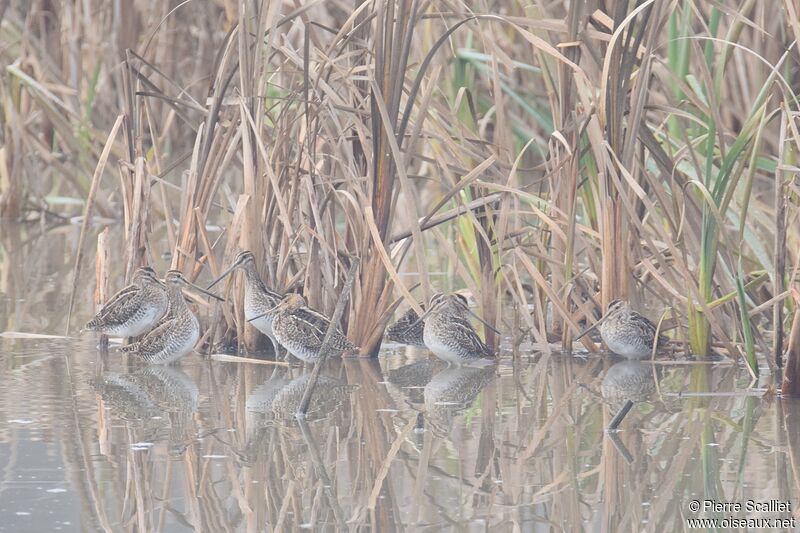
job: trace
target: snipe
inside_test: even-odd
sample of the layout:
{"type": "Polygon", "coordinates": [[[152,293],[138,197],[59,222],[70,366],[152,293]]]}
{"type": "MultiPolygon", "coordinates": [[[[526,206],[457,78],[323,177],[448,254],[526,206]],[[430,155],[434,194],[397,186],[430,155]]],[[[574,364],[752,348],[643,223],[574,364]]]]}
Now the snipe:
{"type": "Polygon", "coordinates": [[[470,312],[463,296],[456,294],[443,295],[437,294],[431,298],[428,311],[423,315],[424,321],[424,331],[423,336],[425,344],[436,356],[447,362],[459,365],[494,357],[494,355],[478,335],[467,317],[470,312]]]}
{"type": "MultiPolygon", "coordinates": [[[[387,340],[407,345],[424,348],[426,347],[424,340],[424,327],[425,323],[413,308],[410,308],[396,321],[387,327],[384,335],[387,340]]],[[[435,293],[431,299],[431,304],[440,300],[444,295],[441,293],[435,293]]],[[[468,300],[462,295],[454,292],[454,295],[460,299],[466,305],[468,300]]]]}
{"type": "MultiPolygon", "coordinates": [[[[326,316],[308,307],[304,298],[298,294],[288,294],[281,302],[267,313],[272,319],[272,330],[277,342],[300,360],[311,363],[316,363],[319,359],[319,352],[330,321],[326,316]]],[[[329,356],[334,357],[350,352],[354,352],[359,349],[336,326],[331,340],[329,356]]]]}
{"type": "Polygon", "coordinates": [[[168,297],[166,287],[157,277],[153,269],[149,267],[141,267],[136,270],[132,283],[114,294],[111,298],[85,326],[83,330],[92,331],[113,336],[134,337],[145,333],[155,326],[158,322],[168,311],[168,297]]]}
{"type": "Polygon", "coordinates": [[[145,361],[157,364],[169,364],[176,361],[193,350],[200,336],[200,324],[185,302],[182,291],[182,287],[192,287],[219,300],[217,296],[189,282],[179,270],[169,270],[165,278],[169,300],[169,317],[163,321],[140,341],[121,348],[126,352],[134,352],[145,361]]]}
{"type": "Polygon", "coordinates": [[[601,338],[610,351],[629,359],[640,359],[648,357],[653,353],[653,346],[656,341],[656,351],[667,343],[668,338],[663,335],[656,336],[657,327],[651,321],[642,315],[632,310],[629,303],[621,300],[613,300],[608,306],[606,314],[594,325],[583,333],[578,339],[585,335],[591,330],[599,327],[601,338]]]}
{"type": "Polygon", "coordinates": [[[425,347],[423,335],[424,329],[424,321],[419,320],[419,316],[413,308],[410,308],[396,321],[387,327],[385,331],[385,337],[387,340],[407,345],[419,347],[425,347]]]}
{"type": "Polygon", "coordinates": [[[258,274],[253,253],[249,251],[241,251],[230,266],[207,288],[211,288],[228,275],[238,269],[242,270],[245,274],[246,283],[245,288],[244,309],[245,319],[270,339],[277,355],[278,351],[278,344],[273,333],[272,322],[272,315],[266,312],[275,307],[282,299],[281,295],[267,288],[258,274]]]}

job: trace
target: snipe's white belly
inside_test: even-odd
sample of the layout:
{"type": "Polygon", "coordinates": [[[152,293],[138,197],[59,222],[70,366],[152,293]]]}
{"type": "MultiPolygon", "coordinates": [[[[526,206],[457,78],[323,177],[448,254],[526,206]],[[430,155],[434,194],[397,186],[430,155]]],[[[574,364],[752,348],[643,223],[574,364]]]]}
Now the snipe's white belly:
{"type": "Polygon", "coordinates": [[[249,320],[251,324],[262,333],[266,335],[271,338],[273,337],[272,324],[272,317],[267,316],[263,316],[255,320],[251,320],[255,317],[263,313],[245,312],[245,317],[248,322],[249,320]]]}
{"type": "Polygon", "coordinates": [[[459,364],[462,362],[462,358],[459,353],[450,346],[440,340],[439,336],[429,333],[427,327],[423,334],[423,338],[426,346],[432,352],[440,359],[449,363],[459,364]]]}
{"type": "Polygon", "coordinates": [[[120,331],[114,332],[120,336],[129,337],[135,337],[146,333],[154,327],[163,314],[160,310],[152,306],[148,306],[140,313],[130,321],[119,328],[120,331]]]}
{"type": "Polygon", "coordinates": [[[195,318],[191,328],[184,332],[179,332],[169,339],[159,351],[151,357],[146,358],[152,363],[168,365],[178,360],[192,351],[200,338],[200,331],[199,324],[195,318]]]}
{"type": "Polygon", "coordinates": [[[642,343],[632,342],[628,339],[622,338],[612,335],[602,335],[604,342],[611,351],[619,355],[629,359],[640,359],[648,357],[651,355],[651,351],[647,346],[642,343]]]}

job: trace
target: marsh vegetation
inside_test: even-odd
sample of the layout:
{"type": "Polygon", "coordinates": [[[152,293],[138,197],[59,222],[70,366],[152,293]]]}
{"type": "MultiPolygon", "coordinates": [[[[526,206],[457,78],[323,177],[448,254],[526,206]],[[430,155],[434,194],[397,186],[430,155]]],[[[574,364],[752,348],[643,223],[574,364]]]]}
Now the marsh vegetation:
{"type": "MultiPolygon", "coordinates": [[[[73,336],[111,289],[125,285],[139,265],[178,269],[199,285],[217,278],[241,250],[253,250],[261,278],[273,291],[302,293],[311,307],[331,316],[354,263],[359,265],[338,325],[360,349],[361,360],[332,361],[319,375],[337,400],[315,426],[274,424],[293,404],[273,403],[276,390],[288,397],[303,384],[282,369],[189,358],[178,374],[127,368],[83,341],[29,337],[2,340],[0,415],[0,446],[13,448],[6,471],[13,472],[23,442],[65,442],[58,464],[69,469],[70,496],[79,495],[83,529],[232,528],[242,530],[325,524],[377,527],[391,523],[457,527],[475,519],[510,530],[527,523],[619,525],[660,530],[678,527],[686,498],[743,495],[751,475],[777,489],[762,496],[797,500],[797,427],[786,397],[769,403],[775,388],[800,395],[800,183],[798,179],[800,56],[797,6],[792,0],[695,2],[689,0],[506,2],[427,0],[193,1],[0,0],[0,318],[4,331],[73,336]],[[387,322],[439,291],[470,293],[488,327],[475,324],[501,358],[496,375],[451,376],[430,361],[409,370],[420,354],[381,344],[387,322]],[[616,398],[604,380],[613,368],[606,358],[573,359],[567,354],[599,351],[593,336],[572,340],[616,299],[627,300],[657,323],[678,363],[645,364],[649,388],[623,424],[623,447],[602,436],[616,398]],[[417,393],[448,393],[450,384],[475,394],[454,414],[417,393]],[[425,385],[390,385],[421,369],[425,385]],[[248,415],[248,401],[270,412],[268,423],[248,415]],[[32,384],[49,392],[39,402],[28,389],[32,384]],[[268,407],[252,393],[272,390],[268,407]]],[[[243,318],[243,281],[233,276],[220,286],[227,303],[192,302],[203,328],[199,348],[205,354],[231,346],[259,355],[271,343],[243,318]]]]}

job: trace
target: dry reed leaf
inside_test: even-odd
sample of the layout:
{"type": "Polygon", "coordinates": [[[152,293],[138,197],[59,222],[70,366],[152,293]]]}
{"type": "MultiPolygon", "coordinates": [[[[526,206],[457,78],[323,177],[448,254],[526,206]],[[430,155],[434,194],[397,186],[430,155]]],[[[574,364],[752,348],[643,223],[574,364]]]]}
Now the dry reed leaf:
{"type": "Polygon", "coordinates": [[[210,358],[216,361],[241,363],[289,367],[290,366],[288,362],[265,360],[218,353],[209,354],[209,358],[210,358]]]}
{"type": "Polygon", "coordinates": [[[105,166],[118,131],[123,122],[124,115],[119,115],[116,120],[112,128],[105,146],[98,161],[92,180],[87,199],[78,244],[73,273],[71,294],[67,314],[67,318],[66,331],[69,332],[70,320],[74,303],[84,250],[84,244],[88,227],[91,221],[94,201],[105,166]]]}
{"type": "Polygon", "coordinates": [[[417,303],[417,299],[413,297],[405,286],[390,257],[387,251],[380,240],[379,231],[372,215],[372,209],[368,205],[365,209],[367,228],[372,238],[374,249],[380,257],[393,284],[397,288],[408,304],[412,308],[421,316],[423,313],[422,307],[417,303]]]}
{"type": "Polygon", "coordinates": [[[11,331],[4,331],[0,333],[0,338],[15,339],[23,340],[26,339],[73,339],[73,337],[65,336],[54,335],[34,333],[29,332],[11,331]]]}

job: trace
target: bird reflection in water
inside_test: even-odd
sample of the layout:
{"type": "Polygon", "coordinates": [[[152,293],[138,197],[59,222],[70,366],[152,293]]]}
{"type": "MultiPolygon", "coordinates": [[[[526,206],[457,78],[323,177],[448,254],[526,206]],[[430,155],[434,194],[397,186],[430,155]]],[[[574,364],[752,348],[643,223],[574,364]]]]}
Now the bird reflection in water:
{"type": "Polygon", "coordinates": [[[450,432],[455,418],[471,406],[479,394],[495,377],[495,367],[449,367],[434,375],[424,388],[424,409],[427,424],[436,436],[447,436],[450,432]]]}
{"type": "MultiPolygon", "coordinates": [[[[168,432],[168,442],[171,454],[179,454],[184,447],[187,440],[186,430],[198,406],[199,390],[194,381],[179,368],[163,366],[149,366],[131,373],[107,372],[91,381],[92,386],[105,408],[102,412],[108,410],[113,418],[126,421],[128,426],[136,440],[129,445],[156,443],[164,432],[168,432]]],[[[108,444],[101,441],[101,452],[108,444]]],[[[106,428],[114,425],[106,423],[106,428]]]]}
{"type": "Polygon", "coordinates": [[[616,363],[609,368],[602,382],[601,389],[602,396],[608,405],[613,417],[607,428],[607,434],[613,443],[628,463],[632,462],[633,458],[630,452],[617,435],[617,428],[630,409],[637,403],[649,401],[656,391],[656,384],[653,365],[636,360],[624,360],[616,363]]]}
{"type": "Polygon", "coordinates": [[[606,373],[601,386],[603,398],[611,405],[613,410],[618,410],[628,400],[635,403],[648,401],[656,391],[656,385],[652,365],[633,360],[626,360],[618,362],[610,367],[606,373]]]}
{"type": "MultiPolygon", "coordinates": [[[[351,393],[356,387],[348,384],[342,380],[322,374],[318,379],[306,416],[307,420],[319,419],[325,417],[347,402],[351,393]]],[[[311,372],[307,372],[287,383],[284,387],[280,389],[272,400],[271,411],[276,421],[293,421],[311,376],[311,372]]]]}
{"type": "Polygon", "coordinates": [[[424,388],[429,383],[436,373],[444,369],[448,365],[437,358],[427,358],[422,360],[417,361],[386,371],[387,381],[390,385],[390,390],[399,389],[399,394],[410,406],[421,406],[424,402],[424,388]]]}

